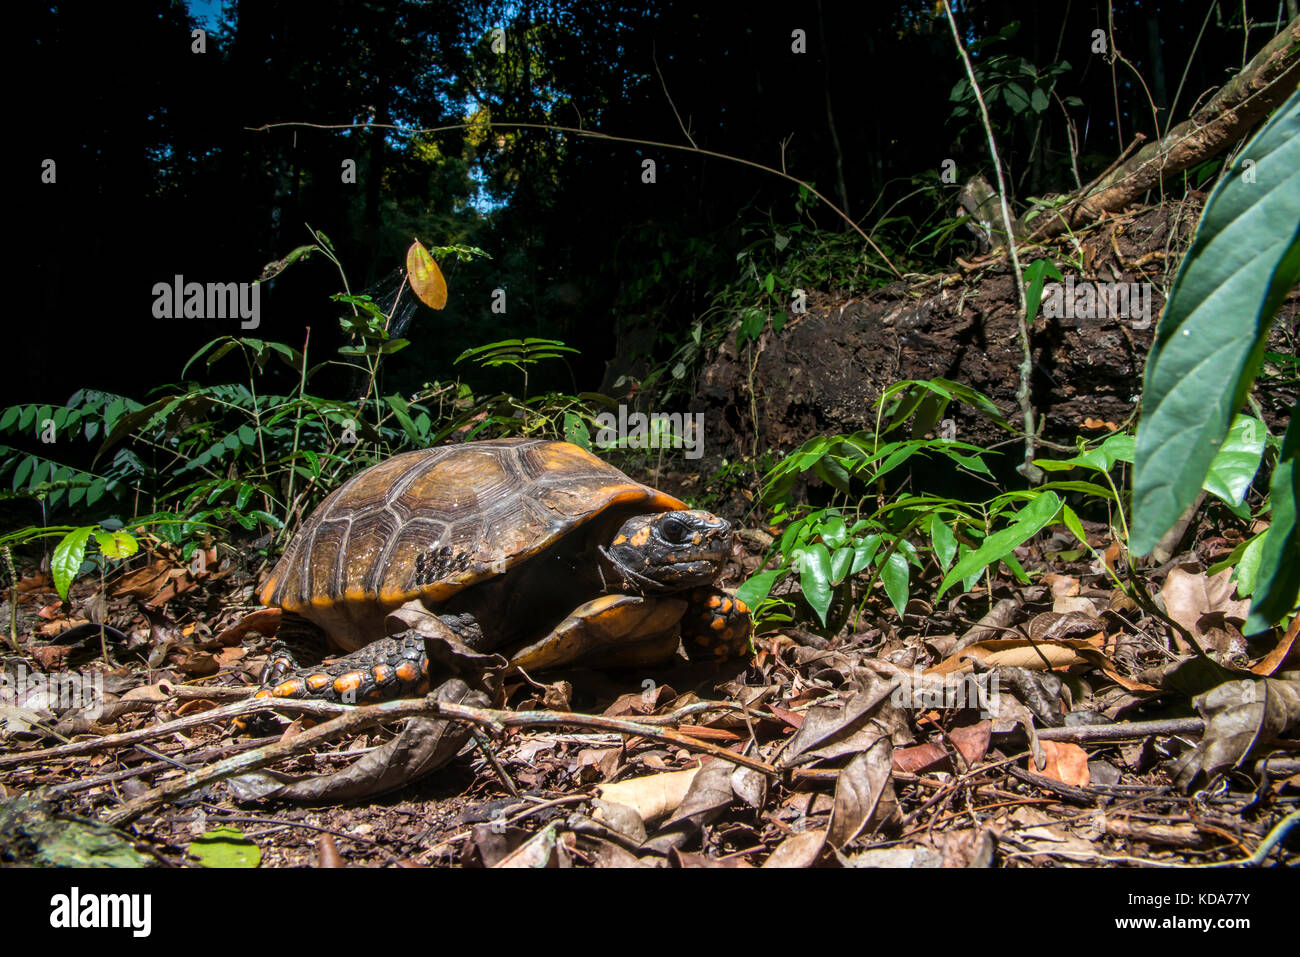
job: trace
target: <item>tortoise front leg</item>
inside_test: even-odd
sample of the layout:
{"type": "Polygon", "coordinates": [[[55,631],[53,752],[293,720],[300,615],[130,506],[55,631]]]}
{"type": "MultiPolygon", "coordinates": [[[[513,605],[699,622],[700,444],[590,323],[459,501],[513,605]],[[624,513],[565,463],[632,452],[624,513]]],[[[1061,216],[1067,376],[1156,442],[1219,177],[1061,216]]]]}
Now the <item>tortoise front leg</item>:
{"type": "Polygon", "coordinates": [[[559,666],[578,665],[594,668],[634,667],[663,664],[671,659],[679,640],[679,622],[687,603],[676,597],[654,598],[615,594],[602,596],[582,604],[548,634],[538,640],[515,649],[509,656],[510,670],[538,671],[559,666]]]}
{"type": "Polygon", "coordinates": [[[688,607],[682,619],[682,637],[684,649],[694,658],[704,654],[719,660],[746,655],[751,649],[749,638],[752,628],[748,607],[744,602],[719,588],[710,586],[693,589],[688,598],[688,607]]]}

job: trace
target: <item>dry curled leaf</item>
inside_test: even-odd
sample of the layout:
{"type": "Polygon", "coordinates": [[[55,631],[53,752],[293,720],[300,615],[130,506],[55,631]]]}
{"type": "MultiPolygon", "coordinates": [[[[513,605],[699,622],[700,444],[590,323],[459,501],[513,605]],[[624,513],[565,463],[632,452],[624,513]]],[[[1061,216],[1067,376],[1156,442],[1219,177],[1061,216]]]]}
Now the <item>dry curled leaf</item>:
{"type": "Polygon", "coordinates": [[[681,806],[700,768],[697,766],[686,770],[660,773],[599,786],[594,791],[600,799],[630,808],[638,814],[642,821],[652,822],[667,816],[681,806]]]}
{"type": "Polygon", "coordinates": [[[806,712],[800,728],[791,739],[779,762],[782,767],[789,767],[817,759],[828,760],[848,754],[857,754],[872,746],[891,722],[883,720],[885,710],[896,710],[889,702],[889,695],[897,686],[897,681],[876,676],[876,680],[867,691],[852,695],[848,700],[813,707],[806,712]]]}
{"type": "Polygon", "coordinates": [[[218,645],[235,646],[253,631],[268,637],[275,635],[281,622],[282,610],[278,608],[263,608],[245,615],[236,623],[218,634],[215,640],[218,645]]]}
{"type": "Polygon", "coordinates": [[[822,828],[795,833],[784,839],[762,864],[761,868],[804,868],[812,866],[822,854],[826,842],[827,830],[822,828]]]}
{"type": "Polygon", "coordinates": [[[869,748],[857,754],[837,777],[833,809],[827,835],[827,844],[836,851],[848,844],[872,821],[879,823],[892,815],[896,808],[891,778],[893,767],[891,742],[887,735],[882,734],[869,748]]]}
{"type": "MultiPolygon", "coordinates": [[[[1211,578],[1193,567],[1172,568],[1159,593],[1169,616],[1190,633],[1202,646],[1226,650],[1231,645],[1241,643],[1239,628],[1248,616],[1250,601],[1235,598],[1235,583],[1231,580],[1234,569],[1226,568],[1211,578]]],[[[1180,634],[1175,633],[1175,639],[1183,651],[1190,651],[1180,634]]]]}
{"type": "Polygon", "coordinates": [[[1197,748],[1185,754],[1178,767],[1177,780],[1180,787],[1189,790],[1204,778],[1208,779],[1241,763],[1257,745],[1269,743],[1300,723],[1300,680],[1264,679],[1227,681],[1194,698],[1192,703],[1205,721],[1205,728],[1197,748]]]}
{"type": "Polygon", "coordinates": [[[509,854],[492,866],[496,868],[539,868],[568,866],[562,843],[559,839],[559,831],[557,822],[552,822],[517,849],[509,854]]]}

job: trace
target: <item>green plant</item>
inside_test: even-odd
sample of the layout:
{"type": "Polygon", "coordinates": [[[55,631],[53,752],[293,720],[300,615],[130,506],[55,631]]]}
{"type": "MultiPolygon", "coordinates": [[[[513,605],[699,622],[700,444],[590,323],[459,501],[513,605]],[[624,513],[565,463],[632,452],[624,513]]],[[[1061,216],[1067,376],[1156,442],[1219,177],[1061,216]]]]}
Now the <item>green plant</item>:
{"type": "Polygon", "coordinates": [[[773,508],[773,522],[788,523],[774,549],[777,568],[757,573],[738,592],[754,608],[760,621],[788,620],[787,602],[770,596],[780,579],[797,574],[801,593],[827,633],[835,633],[846,619],[858,593],[867,596],[878,578],[897,614],[902,615],[910,595],[911,568],[923,567],[928,552],[947,573],[944,588],[960,579],[969,589],[990,564],[1001,560],[1024,578],[1012,550],[1039,529],[1059,511],[1060,502],[1052,488],[1007,493],[977,507],[942,495],[888,494],[885,478],[916,459],[933,455],[945,458],[963,472],[992,479],[980,448],[948,438],[927,438],[954,400],[966,404],[1007,427],[996,407],[982,394],[946,380],[908,380],[888,387],[879,399],[876,431],[814,438],[780,462],[766,476],[763,499],[773,508]],[[834,491],[836,501],[822,509],[788,504],[796,483],[815,475],[834,491]],[[910,423],[911,439],[888,439],[888,434],[910,423]],[[1009,529],[994,533],[994,526],[1010,516],[1009,529]],[[838,598],[840,615],[829,615],[838,598]],[[918,546],[910,537],[915,534],[923,539],[918,546]]]}
{"type": "Polygon", "coordinates": [[[142,527],[143,521],[126,528],[116,521],[83,526],[29,526],[0,536],[0,547],[5,549],[49,538],[59,538],[51,559],[51,572],[57,593],[62,600],[67,601],[71,584],[82,570],[92,543],[96,546],[99,557],[106,560],[121,560],[135,554],[139,547],[138,537],[128,529],[142,527]]]}
{"type": "Polygon", "coordinates": [[[577,353],[578,351],[559,340],[540,338],[502,340],[464,350],[456,359],[456,364],[468,359],[483,368],[497,368],[501,366],[509,366],[520,371],[523,376],[523,396],[527,396],[529,367],[547,359],[562,359],[565,353],[577,353]]]}
{"type": "MultiPolygon", "coordinates": [[[[393,334],[399,294],[386,312],[370,296],[353,294],[328,237],[309,229],[314,242],[267,266],[263,282],[317,253],[336,264],[345,291],[332,298],[348,308],[338,321],[348,339],[335,358],[313,364],[309,360],[310,328],[300,348],[255,337],[223,336],[204,345],[184,365],[182,377],[201,367],[211,373],[222,360],[243,359],[246,380],[204,386],[190,380],[163,389],[147,402],[82,390],[64,407],[18,406],[0,413],[0,432],[36,438],[30,450],[0,446],[0,475],[10,475],[14,491],[35,498],[48,508],[101,506],[106,495],[120,506],[131,492],[130,507],[169,522],[167,534],[191,551],[212,526],[236,524],[250,531],[260,526],[280,533],[353,471],[404,446],[432,445],[475,419],[474,396],[461,384],[427,384],[413,396],[375,395],[380,363],[406,344],[393,334]],[[366,385],[354,400],[314,395],[308,386],[323,367],[341,364],[356,370],[366,385]],[[287,394],[266,389],[273,362],[291,371],[295,388],[287,394]],[[67,461],[55,460],[46,449],[66,452],[67,461]]],[[[468,257],[485,254],[471,246],[435,247],[436,254],[468,257]]]]}
{"type": "MultiPolygon", "coordinates": [[[[1300,94],[1296,92],[1245,146],[1209,197],[1194,239],[1180,267],[1148,357],[1137,437],[1131,548],[1145,555],[1196,498],[1260,367],[1272,318],[1300,274],[1300,94]]],[[[1295,516],[1300,495],[1300,428],[1292,416],[1281,443],[1270,486],[1271,526],[1259,547],[1247,634],[1260,632],[1292,613],[1300,599],[1300,540],[1295,516]]]]}
{"type": "MultiPolygon", "coordinates": [[[[996,53],[982,58],[975,71],[977,81],[987,105],[991,108],[1002,102],[1013,117],[1042,115],[1050,108],[1052,94],[1058,79],[1072,69],[1068,61],[1057,62],[1040,69],[1026,59],[1013,55],[996,53]]],[[[949,100],[955,104],[950,113],[951,118],[958,119],[971,116],[976,112],[974,92],[969,81],[963,77],[956,82],[949,95],[949,100]]],[[[1019,30],[1019,22],[1013,22],[995,34],[980,39],[970,44],[970,50],[975,53],[995,44],[1011,39],[1019,30]]],[[[1070,106],[1082,105],[1082,101],[1072,97],[1065,101],[1070,106]]]]}
{"type": "Polygon", "coordinates": [[[62,406],[26,404],[9,407],[0,414],[0,431],[22,446],[0,445],[0,477],[9,477],[12,495],[34,498],[50,509],[95,505],[106,496],[114,500],[136,486],[145,468],[137,457],[125,452],[116,456],[102,469],[97,471],[74,463],[89,458],[89,444],[102,434],[107,434],[131,408],[131,402],[124,397],[105,392],[80,389],[62,406]]]}

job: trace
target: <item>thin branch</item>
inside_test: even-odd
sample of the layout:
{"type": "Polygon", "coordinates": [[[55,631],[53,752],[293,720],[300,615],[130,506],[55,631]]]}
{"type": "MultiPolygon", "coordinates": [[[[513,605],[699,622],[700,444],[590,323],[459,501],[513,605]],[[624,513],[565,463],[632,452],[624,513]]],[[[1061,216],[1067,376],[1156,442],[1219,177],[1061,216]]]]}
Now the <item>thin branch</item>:
{"type": "Polygon", "coordinates": [[[1203,719],[1193,717],[1098,725],[1087,725],[1040,729],[1036,732],[1040,740],[1079,742],[1132,740],[1153,735],[1200,734],[1204,729],[1203,719]]]}
{"type": "MultiPolygon", "coordinates": [[[[845,221],[875,252],[898,279],[903,278],[902,274],[888,257],[863,229],[842,210],[809,183],[782,171],[752,160],[698,147],[639,138],[614,135],[575,127],[544,123],[492,121],[487,125],[504,129],[532,129],[563,133],[589,138],[686,152],[739,164],[774,175],[804,188],[845,221]]],[[[355,129],[390,129],[406,135],[443,133],[470,129],[474,124],[460,123],[430,128],[408,129],[395,124],[359,123],[324,124],[301,121],[286,121],[245,128],[254,132],[263,132],[282,127],[298,127],[328,130],[355,129]]]]}
{"type": "Polygon", "coordinates": [[[473,724],[500,735],[508,727],[555,726],[587,727],[666,742],[775,777],[783,773],[771,765],[661,726],[704,711],[720,708],[732,710],[735,706],[703,701],[658,718],[655,723],[565,712],[510,712],[442,702],[431,695],[420,699],[403,699],[362,707],[292,699],[252,699],[159,725],[154,728],[5,757],[4,765],[48,760],[137,742],[146,730],[149,737],[165,736],[196,724],[212,723],[270,708],[333,716],[329,720],[306,731],[289,741],[281,741],[240,754],[183,775],[145,793],[112,812],[105,820],[118,827],[166,802],[205,785],[304,752],[319,743],[384,722],[412,717],[441,718],[473,724]]]}
{"type": "Polygon", "coordinates": [[[657,61],[657,54],[652,43],[652,59],[664,93],[685,137],[692,147],[698,149],[698,147],[681,117],[669,92],[664,78],[657,61]]]}
{"type": "Polygon", "coordinates": [[[969,55],[962,41],[948,0],[944,0],[944,10],[980,111],[996,176],[1002,216],[1007,238],[1007,248],[1011,260],[1019,307],[1018,321],[1019,335],[1023,352],[1017,398],[1023,416],[1025,437],[1024,463],[1016,469],[1034,485],[1042,479],[1042,472],[1033,464],[1036,436],[1034,409],[1030,400],[1030,381],[1033,365],[1030,337],[1027,321],[1028,312],[1023,275],[1016,247],[1016,236],[1012,224],[1004,176],[986,104],[978,84],[969,55]]]}

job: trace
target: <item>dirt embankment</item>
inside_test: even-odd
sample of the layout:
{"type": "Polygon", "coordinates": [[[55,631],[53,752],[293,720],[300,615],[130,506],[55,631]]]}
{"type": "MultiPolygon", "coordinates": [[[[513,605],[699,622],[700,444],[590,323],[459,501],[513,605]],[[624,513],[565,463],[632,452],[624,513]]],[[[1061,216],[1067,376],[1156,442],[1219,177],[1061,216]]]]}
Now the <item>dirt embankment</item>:
{"type": "MultiPolygon", "coordinates": [[[[815,435],[875,428],[875,401],[888,385],[899,380],[941,377],[963,383],[989,395],[1014,425],[1021,424],[1016,397],[1022,353],[1017,327],[1018,302],[1008,261],[1004,258],[954,273],[896,282],[861,298],[843,299],[824,293],[810,295],[807,314],[792,315],[782,332],[766,331],[758,341],[738,350],[732,336],[702,373],[693,411],[703,412],[707,440],[702,464],[707,476],[721,461],[791,449],[815,435]]],[[[1032,400],[1040,418],[1047,418],[1042,437],[1069,445],[1078,434],[1099,434],[1086,421],[1123,423],[1136,412],[1145,361],[1159,315],[1199,216],[1201,195],[1107,218],[1074,237],[1021,252],[1022,266],[1049,254],[1063,274],[1076,282],[1149,284],[1150,317],[1037,318],[1032,329],[1032,400]]],[[[1296,399],[1296,383],[1260,381],[1255,392],[1273,429],[1284,428],[1296,399]]],[[[955,406],[949,411],[959,439],[986,446],[1007,439],[1008,434],[969,409],[955,406]]],[[[1292,291],[1273,328],[1271,351],[1295,354],[1300,295],[1292,291]]]]}

